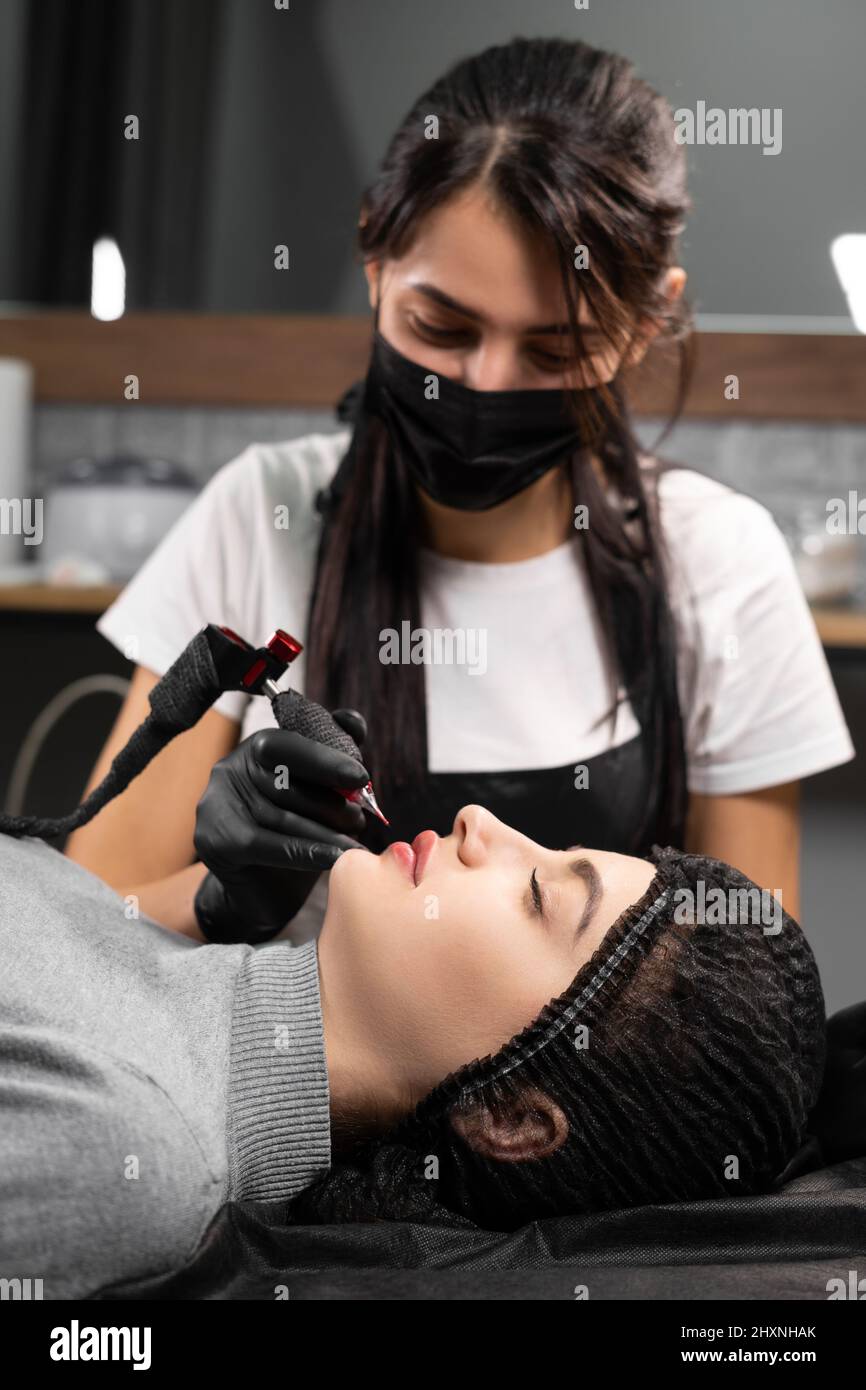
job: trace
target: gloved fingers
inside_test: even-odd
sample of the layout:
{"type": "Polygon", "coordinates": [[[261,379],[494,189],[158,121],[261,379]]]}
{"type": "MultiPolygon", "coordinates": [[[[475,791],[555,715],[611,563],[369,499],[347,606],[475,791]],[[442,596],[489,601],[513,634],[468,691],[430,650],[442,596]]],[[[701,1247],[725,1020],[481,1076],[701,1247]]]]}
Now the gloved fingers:
{"type": "MultiPolygon", "coordinates": [[[[346,850],[336,845],[298,839],[284,842],[286,858],[290,870],[304,872],[329,871],[346,850]]],[[[353,848],[363,848],[357,845],[353,848]]]]}
{"type": "Polygon", "coordinates": [[[300,781],[293,772],[285,773],[279,765],[272,771],[261,767],[254,759],[250,759],[246,775],[260,797],[250,797],[247,786],[244,790],[245,799],[256,819],[262,820],[263,814],[260,804],[262,800],[283,811],[289,811],[337,830],[350,834],[361,834],[365,825],[364,813],[360,807],[348,801],[336,791],[300,781]]]}
{"type": "Polygon", "coordinates": [[[348,708],[340,708],[331,712],[333,720],[350,735],[359,748],[363,745],[368,733],[366,718],[357,710],[348,708]]]}
{"type": "MultiPolygon", "coordinates": [[[[362,848],[357,840],[312,818],[306,817],[293,810],[283,810],[262,799],[256,806],[253,823],[256,829],[262,828],[283,838],[330,845],[340,849],[362,848]]],[[[255,860],[255,862],[273,864],[274,860],[255,860]]]]}
{"type": "Polygon", "coordinates": [[[302,869],[309,872],[329,870],[346,849],[362,847],[348,837],[330,833],[325,827],[293,817],[294,826],[290,832],[277,831],[256,825],[244,832],[234,846],[234,866],[223,876],[230,885],[235,877],[253,874],[258,866],[285,869],[302,869]]]}
{"type": "MultiPolygon", "coordinates": [[[[360,847],[355,840],[315,821],[278,808],[261,796],[252,807],[249,803],[252,799],[247,788],[243,799],[226,797],[222,792],[221,779],[212,777],[199,803],[193,838],[194,847],[198,856],[216,876],[226,881],[245,873],[248,867],[261,866],[286,867],[287,861],[282,847],[289,838],[301,838],[318,844],[327,843],[341,850],[360,847]]],[[[330,860],[321,867],[332,867],[330,860]]]]}
{"type": "Polygon", "coordinates": [[[273,772],[279,767],[286,767],[290,780],[293,776],[302,780],[334,789],[346,787],[352,789],[362,787],[370,780],[368,772],[360,762],[344,753],[309,739],[297,732],[276,728],[260,730],[252,736],[251,749],[254,761],[267,771],[273,772]]]}

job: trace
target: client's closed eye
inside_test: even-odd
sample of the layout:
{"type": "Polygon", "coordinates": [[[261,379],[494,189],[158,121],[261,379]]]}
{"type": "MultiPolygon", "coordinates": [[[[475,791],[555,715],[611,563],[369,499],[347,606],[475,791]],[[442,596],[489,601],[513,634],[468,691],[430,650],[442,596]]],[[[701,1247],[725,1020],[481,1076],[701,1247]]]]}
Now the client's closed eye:
{"type": "Polygon", "coordinates": [[[530,875],[530,891],[536,915],[545,918],[544,899],[537,877],[537,867],[534,867],[530,875]]]}
{"type": "Polygon", "coordinates": [[[538,878],[537,865],[532,871],[529,878],[530,892],[525,898],[527,904],[532,903],[527,908],[534,916],[539,917],[547,924],[552,924],[556,921],[559,898],[558,890],[540,884],[538,878]]]}
{"type": "MultiPolygon", "coordinates": [[[[603,896],[602,882],[598,873],[591,861],[584,857],[569,862],[568,869],[583,881],[587,894],[583,912],[575,930],[574,938],[575,944],[589,925],[603,896]]],[[[551,910],[551,893],[539,884],[536,866],[531,872],[529,881],[530,889],[529,893],[525,898],[528,912],[548,923],[556,916],[556,912],[551,910]]],[[[565,854],[584,847],[580,844],[569,847],[565,854]]]]}

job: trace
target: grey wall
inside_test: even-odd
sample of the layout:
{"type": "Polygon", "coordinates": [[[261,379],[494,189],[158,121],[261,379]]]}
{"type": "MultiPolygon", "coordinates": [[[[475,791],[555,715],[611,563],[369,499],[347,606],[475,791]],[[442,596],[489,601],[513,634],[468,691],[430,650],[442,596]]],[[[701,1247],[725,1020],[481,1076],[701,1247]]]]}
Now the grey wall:
{"type": "MultiPolygon", "coordinates": [[[[866,230],[866,165],[863,64],[866,53],[866,2],[857,0],[592,0],[588,11],[576,10],[572,0],[292,0],[289,12],[275,10],[270,0],[212,0],[224,22],[213,122],[216,148],[208,159],[207,236],[201,247],[206,301],[173,306],[217,311],[360,312],[366,309],[363,276],[353,263],[352,240],[359,198],[401,117],[427,85],[461,57],[516,36],[576,36],[621,52],[677,106],[783,108],[783,151],[769,158],[754,146],[691,147],[689,151],[694,210],[683,251],[698,312],[716,315],[847,316],[847,306],[829,260],[828,243],[840,233],[866,230]],[[292,270],[274,271],[272,247],[284,241],[292,248],[292,270]]],[[[25,8],[39,0],[0,0],[0,205],[4,204],[14,143],[14,96],[17,67],[15,29],[25,8]]],[[[5,269],[0,226],[0,296],[17,298],[5,269]]]]}
{"type": "Polygon", "coordinates": [[[299,260],[293,296],[300,303],[312,278],[323,309],[361,313],[366,307],[362,276],[353,270],[348,239],[361,186],[371,177],[394,127],[419,93],[449,65],[469,53],[517,35],[570,35],[623,52],[676,107],[694,108],[698,100],[722,107],[782,107],[782,153],[769,157],[753,146],[690,147],[689,158],[694,211],[684,248],[692,295],[700,312],[729,315],[847,315],[847,307],[827,252],[833,236],[866,228],[866,163],[863,64],[866,53],[865,0],[658,0],[590,0],[589,11],[576,11],[571,0],[327,0],[295,0],[297,38],[309,43],[300,75],[286,67],[298,50],[263,8],[231,0],[235,40],[226,56],[226,159],[214,194],[215,226],[222,226],[233,207],[232,236],[215,242],[210,271],[215,306],[242,309],[261,302],[262,272],[254,230],[258,213],[272,205],[282,178],[279,143],[301,124],[309,161],[287,220],[295,237],[311,219],[318,230],[308,266],[299,260]],[[347,221],[337,230],[330,220],[336,216],[347,221]],[[329,262],[326,283],[321,278],[322,262],[329,262]]]}
{"type": "MultiPolygon", "coordinates": [[[[844,315],[847,307],[826,252],[831,239],[842,232],[866,230],[866,173],[864,63],[866,56],[866,4],[861,0],[658,0],[590,0],[589,11],[576,11],[571,0],[439,0],[434,4],[403,0],[326,0],[320,7],[320,33],[359,167],[369,175],[391,129],[422,88],[458,57],[517,35],[570,35],[623,53],[677,107],[693,108],[699,99],[721,107],[783,108],[783,149],[777,157],[764,156],[757,147],[690,147],[694,209],[684,257],[699,310],[721,314],[844,315]]],[[[363,308],[363,289],[355,284],[334,307],[363,308]]]]}
{"type": "Polygon", "coordinates": [[[213,117],[216,128],[210,167],[209,240],[201,247],[205,262],[205,306],[222,311],[337,312],[344,276],[351,271],[352,245],[361,180],[355,133],[345,126],[329,65],[328,45],[320,36],[321,5],[295,1],[289,14],[239,0],[223,0],[224,24],[217,88],[221,96],[213,117]],[[291,269],[284,273],[273,268],[273,247],[285,243],[290,249],[291,269]]]}
{"type": "Polygon", "coordinates": [[[22,76],[19,58],[23,37],[26,0],[0,0],[0,204],[3,208],[3,214],[0,218],[0,271],[9,264],[14,242],[14,208],[11,202],[10,192],[13,187],[16,168],[19,122],[20,88],[22,76]]]}

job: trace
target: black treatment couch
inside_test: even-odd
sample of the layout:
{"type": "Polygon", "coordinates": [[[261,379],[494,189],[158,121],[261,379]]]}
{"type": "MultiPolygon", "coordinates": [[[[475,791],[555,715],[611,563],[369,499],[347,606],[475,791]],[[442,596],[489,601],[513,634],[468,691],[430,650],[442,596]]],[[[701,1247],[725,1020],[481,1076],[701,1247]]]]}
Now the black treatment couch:
{"type": "Polygon", "coordinates": [[[640,1207],[582,1217],[567,1216],[536,1222],[512,1233],[495,1233],[461,1225],[434,1226],[381,1222],[347,1225],[294,1226],[281,1223],[272,1212],[252,1204],[228,1204],[219,1215],[191,1264],[170,1278],[102,1291],[101,1298],[268,1300],[287,1296],[294,1300],[573,1300],[584,1285],[593,1299],[828,1299],[831,1280],[842,1280],[852,1298],[852,1280],[862,1279],[859,1296],[866,1296],[866,1007],[866,1002],[838,1012],[828,1023],[828,1063],[821,1097],[809,1123],[812,1133],[787,1168],[774,1192],[756,1197],[640,1207]]]}

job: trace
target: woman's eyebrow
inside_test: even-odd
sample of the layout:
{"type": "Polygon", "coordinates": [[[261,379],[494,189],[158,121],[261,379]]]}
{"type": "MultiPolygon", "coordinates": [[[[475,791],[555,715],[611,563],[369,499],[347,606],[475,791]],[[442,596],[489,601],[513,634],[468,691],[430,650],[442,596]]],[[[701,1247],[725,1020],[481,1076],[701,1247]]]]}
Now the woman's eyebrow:
{"type": "Polygon", "coordinates": [[[588,890],[588,898],[582,915],[575,932],[575,941],[579,940],[582,934],[589,926],[603,897],[603,890],[601,878],[591,861],[585,858],[580,858],[569,862],[568,869],[583,880],[588,890]]]}
{"type": "MultiPolygon", "coordinates": [[[[478,322],[485,322],[484,315],[465,305],[431,284],[424,282],[410,283],[410,288],[451,310],[478,322]]],[[[528,326],[523,331],[528,334],[544,335],[549,334],[565,334],[570,332],[570,327],[567,323],[528,326]]],[[[584,336],[598,336],[599,330],[589,325],[581,325],[584,336]]]]}

